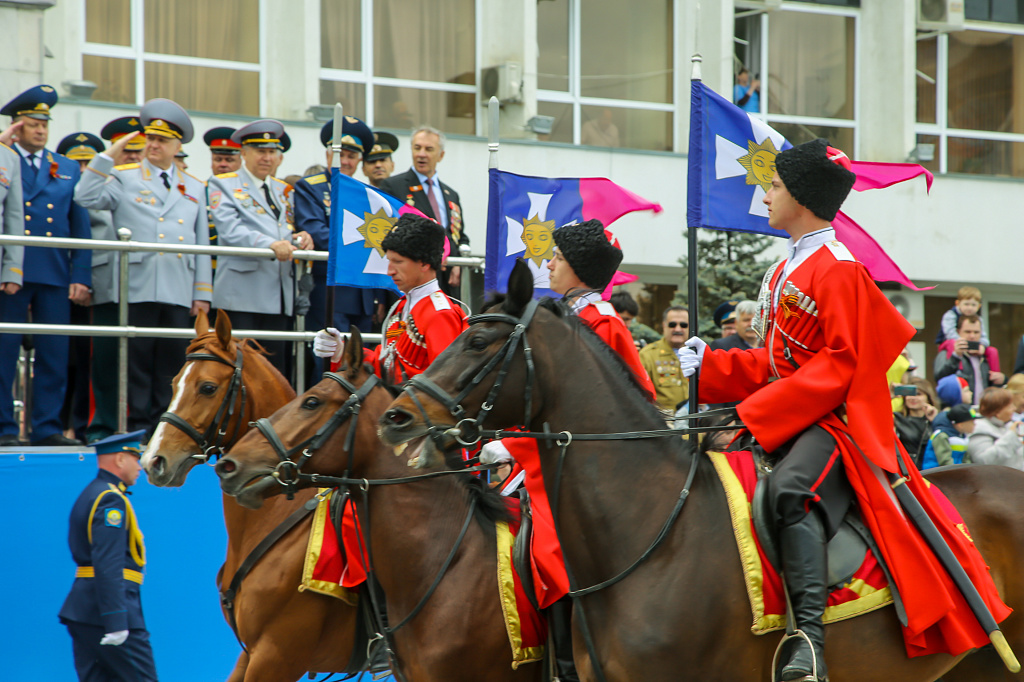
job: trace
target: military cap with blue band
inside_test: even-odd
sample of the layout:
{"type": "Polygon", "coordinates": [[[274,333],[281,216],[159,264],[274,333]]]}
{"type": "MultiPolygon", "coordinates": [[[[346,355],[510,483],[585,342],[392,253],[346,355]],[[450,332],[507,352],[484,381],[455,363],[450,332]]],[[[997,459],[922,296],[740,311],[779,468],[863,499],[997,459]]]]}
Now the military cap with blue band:
{"type": "Polygon", "coordinates": [[[391,133],[374,131],[375,142],[370,152],[365,157],[367,161],[372,161],[390,156],[397,150],[399,145],[397,137],[391,133]]]}
{"type": "Polygon", "coordinates": [[[56,147],[57,153],[76,161],[89,161],[99,153],[105,151],[105,146],[102,140],[94,134],[86,132],[79,132],[66,135],[56,147]]]}
{"type": "Polygon", "coordinates": [[[241,127],[232,134],[231,140],[239,144],[243,147],[266,148],[280,148],[284,130],[283,124],[276,120],[270,119],[260,119],[241,127]]]}
{"type": "Polygon", "coordinates": [[[232,127],[225,126],[221,126],[210,129],[206,132],[203,137],[204,142],[209,148],[212,153],[223,154],[238,154],[241,150],[241,145],[237,142],[233,141],[231,138],[236,129],[232,127]]]}
{"type": "Polygon", "coordinates": [[[46,85],[38,85],[21,93],[11,100],[0,110],[0,114],[13,117],[24,116],[40,120],[50,120],[50,109],[55,106],[58,100],[58,94],[52,86],[46,85]]]}
{"type": "MultiPolygon", "coordinates": [[[[374,145],[374,135],[370,128],[362,120],[349,116],[344,116],[342,127],[341,148],[362,154],[364,158],[370,153],[374,145]]],[[[333,133],[333,119],[324,124],[320,133],[321,142],[326,147],[331,146],[333,133]]]]}
{"type": "Polygon", "coordinates": [[[194,135],[194,129],[189,116],[181,106],[168,99],[158,98],[149,101],[144,104],[140,112],[140,117],[146,134],[178,139],[184,144],[192,140],[194,135]]]}
{"type": "Polygon", "coordinates": [[[290,136],[285,131],[281,137],[279,145],[282,153],[286,152],[292,147],[292,142],[290,136]]]}
{"type": "Polygon", "coordinates": [[[142,449],[141,441],[145,434],[145,429],[123,434],[116,434],[95,442],[91,445],[95,448],[97,456],[101,455],[114,454],[125,451],[136,456],[141,457],[142,449]]]}
{"type": "MultiPolygon", "coordinates": [[[[136,131],[143,133],[144,129],[139,116],[127,116],[112,120],[105,125],[101,130],[100,135],[102,138],[111,142],[116,142],[119,138],[136,131]]],[[[125,147],[126,150],[133,151],[137,151],[143,149],[146,143],[144,135],[139,135],[131,140],[125,147]]]]}

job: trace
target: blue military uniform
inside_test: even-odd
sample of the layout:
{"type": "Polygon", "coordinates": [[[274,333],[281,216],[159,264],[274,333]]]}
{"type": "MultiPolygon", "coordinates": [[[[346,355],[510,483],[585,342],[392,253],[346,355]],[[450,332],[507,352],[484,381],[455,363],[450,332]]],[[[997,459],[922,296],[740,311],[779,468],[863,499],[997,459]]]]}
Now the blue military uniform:
{"type": "MultiPolygon", "coordinates": [[[[75,580],[58,616],[72,636],[75,662],[79,680],[93,682],[111,681],[140,682],[158,679],[142,610],[140,592],[146,560],[143,536],[124,482],[111,472],[101,469],[76,500],[71,510],[68,539],[72,557],[76,565],[75,580]],[[104,635],[129,630],[128,638],[120,645],[100,645],[104,635]]],[[[111,437],[95,443],[98,455],[127,451],[139,456],[141,431],[111,437]]]]}
{"type": "MultiPolygon", "coordinates": [[[[88,213],[72,201],[75,186],[80,178],[79,164],[45,148],[35,155],[35,167],[29,161],[30,153],[16,144],[15,148],[22,157],[20,165],[25,213],[24,233],[28,235],[89,239],[91,234],[88,213]]],[[[5,322],[26,322],[30,305],[34,323],[68,324],[70,316],[69,285],[75,283],[89,287],[91,279],[91,254],[89,250],[73,250],[37,247],[26,247],[23,260],[23,286],[17,294],[0,296],[0,318],[5,322]]],[[[31,418],[32,443],[54,444],[53,439],[63,438],[60,416],[67,381],[68,337],[52,335],[37,335],[33,337],[35,352],[33,388],[34,399],[31,418]]],[[[0,115],[49,119],[49,111],[58,99],[53,87],[43,85],[27,90],[0,109],[0,115]]],[[[13,385],[22,335],[4,333],[0,338],[0,390],[9,391],[13,385]]],[[[16,438],[18,427],[14,420],[12,400],[0,400],[0,437],[4,442],[16,438]]]]}

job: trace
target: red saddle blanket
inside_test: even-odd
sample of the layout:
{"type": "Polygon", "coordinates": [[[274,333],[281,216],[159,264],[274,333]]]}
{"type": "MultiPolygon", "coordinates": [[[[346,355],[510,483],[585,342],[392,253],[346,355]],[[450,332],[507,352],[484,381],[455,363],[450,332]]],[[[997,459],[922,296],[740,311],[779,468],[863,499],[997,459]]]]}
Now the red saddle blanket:
{"type": "Polygon", "coordinates": [[[498,590],[513,657],[512,668],[516,669],[520,664],[542,660],[544,652],[544,643],[547,637],[547,620],[531,605],[519,576],[512,563],[512,551],[514,540],[520,529],[520,509],[517,500],[509,499],[508,504],[512,519],[510,523],[496,522],[497,542],[498,590]]]}

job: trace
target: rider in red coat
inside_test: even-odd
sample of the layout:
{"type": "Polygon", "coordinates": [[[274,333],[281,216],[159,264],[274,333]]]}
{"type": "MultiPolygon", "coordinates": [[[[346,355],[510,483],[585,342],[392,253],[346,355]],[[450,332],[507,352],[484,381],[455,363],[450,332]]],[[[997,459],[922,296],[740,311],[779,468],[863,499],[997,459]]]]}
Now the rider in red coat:
{"type": "Polygon", "coordinates": [[[944,651],[955,654],[984,645],[988,641],[959,591],[896,504],[885,474],[907,471],[905,482],[932,518],[999,621],[1010,612],[998,596],[984,562],[966,533],[957,532],[895,436],[885,373],[915,331],[892,306],[829,226],[856,179],[846,155],[819,139],[779,153],[771,188],[765,197],[770,225],[790,234],[788,258],[772,267],[764,277],[754,323],[766,347],[748,350],[711,350],[696,336],[685,344],[695,351],[680,358],[685,375],[700,369],[700,400],[709,404],[742,400],[737,410],[744,424],[765,450],[780,457],[769,479],[769,497],[780,540],[782,566],[796,626],[807,635],[813,646],[797,638],[780,679],[814,682],[826,679],[822,617],[827,598],[826,545],[854,499],[879,545],[909,615],[904,635],[909,656],[944,651]],[[811,673],[817,660],[817,678],[811,673]]]}
{"type": "MultiPolygon", "coordinates": [[[[401,217],[380,244],[389,262],[388,274],[405,295],[392,307],[383,326],[384,341],[378,349],[364,351],[364,360],[371,363],[379,376],[395,384],[421,373],[467,326],[461,307],[440,290],[436,275],[441,263],[445,236],[442,228],[432,221],[410,213],[401,217]]],[[[314,345],[314,353],[321,357],[331,357],[334,371],[343,355],[344,342],[338,329],[329,328],[318,332],[314,345]]]]}

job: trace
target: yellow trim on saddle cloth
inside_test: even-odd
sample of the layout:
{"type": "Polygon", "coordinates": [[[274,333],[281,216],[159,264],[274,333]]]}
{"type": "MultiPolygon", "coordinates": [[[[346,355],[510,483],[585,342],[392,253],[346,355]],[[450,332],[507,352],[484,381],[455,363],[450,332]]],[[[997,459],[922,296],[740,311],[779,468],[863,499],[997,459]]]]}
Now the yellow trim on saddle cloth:
{"type": "Polygon", "coordinates": [[[544,653],[544,646],[523,648],[522,628],[517,607],[511,558],[514,537],[509,528],[507,522],[500,521],[496,523],[497,547],[497,571],[499,598],[512,652],[512,669],[517,669],[521,664],[542,661],[544,653]]]}
{"type": "MultiPolygon", "coordinates": [[[[739,551],[743,574],[753,618],[751,632],[757,636],[785,628],[787,617],[783,614],[765,614],[763,576],[760,558],[753,535],[750,504],[740,482],[723,452],[708,452],[725,492],[735,539],[739,551]]],[[[878,590],[860,579],[855,579],[843,587],[859,595],[857,600],[826,607],[823,620],[826,624],[844,620],[876,610],[892,603],[892,593],[888,586],[878,590]]]]}
{"type": "Polygon", "coordinates": [[[301,581],[297,591],[310,591],[337,598],[351,605],[356,605],[358,598],[357,594],[339,584],[313,578],[314,571],[320,557],[325,535],[326,522],[329,514],[329,502],[334,490],[322,489],[317,492],[321,494],[328,491],[320,500],[315,510],[304,560],[301,581]]]}

